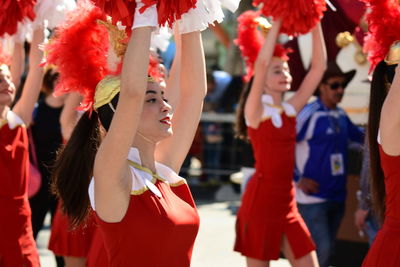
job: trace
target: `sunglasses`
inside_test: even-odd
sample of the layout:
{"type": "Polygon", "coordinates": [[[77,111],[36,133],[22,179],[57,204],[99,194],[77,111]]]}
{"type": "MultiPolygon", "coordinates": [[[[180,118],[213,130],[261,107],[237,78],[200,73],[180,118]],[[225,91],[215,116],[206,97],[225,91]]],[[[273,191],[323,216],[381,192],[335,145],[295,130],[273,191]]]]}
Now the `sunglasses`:
{"type": "Polygon", "coordinates": [[[328,84],[331,90],[336,90],[340,88],[345,89],[345,88],[347,84],[346,82],[335,82],[331,83],[327,83],[327,86],[328,84]]]}

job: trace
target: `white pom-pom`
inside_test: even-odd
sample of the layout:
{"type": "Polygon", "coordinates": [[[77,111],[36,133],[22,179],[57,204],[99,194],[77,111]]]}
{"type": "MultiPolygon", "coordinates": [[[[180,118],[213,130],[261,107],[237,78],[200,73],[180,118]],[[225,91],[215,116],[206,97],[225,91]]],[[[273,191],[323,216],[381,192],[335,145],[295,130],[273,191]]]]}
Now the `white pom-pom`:
{"type": "Polygon", "coordinates": [[[181,34],[187,33],[195,31],[202,31],[208,28],[209,24],[214,25],[215,22],[221,23],[225,15],[224,14],[221,7],[225,7],[234,12],[237,8],[240,0],[198,0],[196,4],[196,8],[190,9],[187,13],[183,14],[181,19],[178,20],[179,26],[179,30],[181,34]]]}
{"type": "Polygon", "coordinates": [[[158,49],[159,49],[164,52],[166,51],[169,45],[171,36],[172,36],[170,29],[167,27],[161,27],[158,32],[153,32],[152,34],[151,45],[151,49],[155,51],[158,49]]]}
{"type": "Polygon", "coordinates": [[[46,20],[48,28],[53,29],[55,28],[64,22],[67,12],[74,10],[76,7],[76,2],[73,0],[39,0],[35,8],[36,18],[33,24],[33,28],[38,27],[36,26],[46,20]]]}

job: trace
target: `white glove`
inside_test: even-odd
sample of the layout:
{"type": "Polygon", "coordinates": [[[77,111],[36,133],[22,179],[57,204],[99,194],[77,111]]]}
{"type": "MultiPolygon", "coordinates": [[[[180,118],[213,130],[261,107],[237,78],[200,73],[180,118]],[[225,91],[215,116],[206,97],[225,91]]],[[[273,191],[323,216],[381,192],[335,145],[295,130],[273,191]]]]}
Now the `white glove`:
{"type": "Polygon", "coordinates": [[[156,4],[148,8],[142,13],[138,11],[145,5],[140,1],[136,1],[137,5],[135,11],[133,24],[132,29],[149,26],[153,27],[156,29],[158,26],[158,17],[156,4]]]}

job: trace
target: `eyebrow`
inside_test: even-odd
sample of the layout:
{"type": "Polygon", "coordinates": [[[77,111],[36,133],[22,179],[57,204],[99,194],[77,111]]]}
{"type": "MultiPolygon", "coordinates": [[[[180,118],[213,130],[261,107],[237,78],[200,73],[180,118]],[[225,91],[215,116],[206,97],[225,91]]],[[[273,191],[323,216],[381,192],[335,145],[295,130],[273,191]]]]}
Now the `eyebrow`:
{"type": "MultiPolygon", "coordinates": [[[[159,92],[152,90],[148,90],[147,89],[146,94],[156,94],[159,92]]],[[[164,95],[164,91],[161,91],[161,95],[164,95]]]]}

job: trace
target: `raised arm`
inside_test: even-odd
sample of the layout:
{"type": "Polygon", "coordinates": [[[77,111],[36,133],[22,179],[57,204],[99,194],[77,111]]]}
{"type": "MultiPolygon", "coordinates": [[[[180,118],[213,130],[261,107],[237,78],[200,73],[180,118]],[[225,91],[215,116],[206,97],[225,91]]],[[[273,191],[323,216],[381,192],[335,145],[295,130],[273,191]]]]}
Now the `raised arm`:
{"type": "Polygon", "coordinates": [[[387,96],[382,107],[380,122],[380,142],[384,151],[388,154],[395,156],[400,155],[400,106],[399,102],[400,98],[400,64],[396,68],[396,72],[391,86],[387,96]]]}
{"type": "Polygon", "coordinates": [[[43,77],[43,69],[40,65],[43,56],[43,52],[38,46],[43,43],[44,39],[44,27],[38,27],[33,33],[30,52],[29,57],[29,69],[26,81],[25,82],[21,96],[12,110],[24,121],[25,125],[29,125],[32,119],[32,113],[36,102],[39,95],[43,77]]]}
{"type": "Polygon", "coordinates": [[[197,31],[181,35],[181,40],[182,44],[180,86],[179,100],[174,108],[174,112],[172,120],[173,134],[172,136],[160,142],[157,146],[155,155],[156,160],[170,167],[178,173],[191,145],[200,119],[203,101],[206,94],[206,81],[205,62],[201,36],[200,32],[197,31]]]}
{"type": "Polygon", "coordinates": [[[282,21],[281,18],[273,23],[272,27],[267,36],[265,42],[258,55],[254,67],[254,76],[253,81],[248,98],[247,99],[244,112],[246,121],[248,125],[253,128],[257,128],[262,118],[261,118],[263,110],[261,99],[265,82],[268,66],[271,61],[281,25],[282,21]]]}
{"type": "Polygon", "coordinates": [[[13,82],[15,86],[15,88],[19,88],[20,83],[21,81],[21,77],[24,71],[25,61],[25,57],[24,44],[20,42],[15,42],[13,52],[11,64],[11,68],[10,69],[13,82]]]}
{"type": "Polygon", "coordinates": [[[316,27],[312,31],[312,59],[310,69],[301,84],[299,88],[293,97],[288,100],[288,101],[295,109],[297,113],[305,106],[307,102],[318,86],[327,67],[327,57],[325,45],[322,30],[320,23],[318,23],[316,27]]]}
{"type": "Polygon", "coordinates": [[[149,62],[149,55],[150,39],[152,27],[140,27],[133,30],[124,59],[121,76],[120,94],[118,104],[109,129],[106,136],[100,146],[95,160],[94,171],[94,176],[97,184],[107,191],[108,187],[118,185],[124,176],[124,172],[126,169],[126,160],[131,146],[135,136],[143,105],[143,101],[147,84],[147,73],[149,62]]]}
{"type": "Polygon", "coordinates": [[[178,32],[178,30],[175,30],[175,34],[174,37],[176,49],[175,55],[169,74],[169,76],[166,82],[167,84],[166,88],[165,95],[169,103],[172,107],[176,107],[178,105],[180,97],[180,88],[181,70],[181,66],[182,64],[181,59],[182,47],[181,40],[181,36],[178,32]]]}
{"type": "Polygon", "coordinates": [[[73,92],[69,93],[65,100],[64,105],[62,111],[60,115],[60,121],[62,136],[64,140],[69,140],[73,130],[78,120],[78,111],[76,110],[80,103],[82,99],[82,97],[79,93],[73,92]]]}

